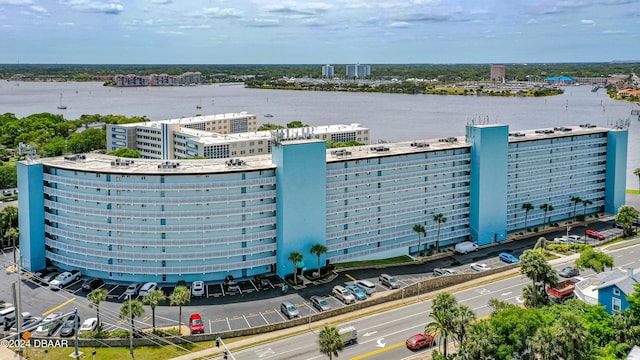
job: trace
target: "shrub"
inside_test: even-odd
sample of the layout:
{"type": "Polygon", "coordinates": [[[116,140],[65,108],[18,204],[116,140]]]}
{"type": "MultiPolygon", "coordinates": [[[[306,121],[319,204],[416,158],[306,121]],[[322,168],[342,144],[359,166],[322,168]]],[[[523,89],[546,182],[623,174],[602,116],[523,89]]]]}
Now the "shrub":
{"type": "Polygon", "coordinates": [[[120,329],[109,332],[108,338],[128,338],[129,336],[129,331],[127,330],[120,329]]]}

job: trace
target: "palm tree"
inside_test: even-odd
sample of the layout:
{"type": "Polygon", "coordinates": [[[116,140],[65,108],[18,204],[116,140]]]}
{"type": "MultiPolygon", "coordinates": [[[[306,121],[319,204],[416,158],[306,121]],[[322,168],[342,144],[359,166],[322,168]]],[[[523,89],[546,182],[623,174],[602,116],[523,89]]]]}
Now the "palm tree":
{"type": "Polygon", "coordinates": [[[534,209],[534,207],[531,203],[527,202],[522,204],[522,209],[525,210],[525,226],[523,227],[527,228],[528,214],[528,212],[534,209]]]}
{"type": "Polygon", "coordinates": [[[554,335],[554,340],[562,349],[562,353],[560,357],[567,360],[582,359],[589,359],[593,351],[589,330],[578,315],[569,312],[565,312],[560,314],[552,328],[554,335]]]}
{"type": "Polygon", "coordinates": [[[293,266],[294,283],[297,285],[297,263],[303,260],[303,256],[301,253],[293,251],[294,252],[291,252],[288,258],[288,260],[292,262],[293,266]]]}
{"type": "Polygon", "coordinates": [[[108,295],[107,291],[104,289],[96,289],[90,292],[87,298],[89,301],[89,307],[91,308],[96,307],[97,317],[96,315],[97,321],[97,323],[100,324],[99,308],[99,304],[107,299],[107,295],[108,295]]]}
{"type": "Polygon", "coordinates": [[[310,249],[310,253],[313,254],[317,255],[318,261],[318,276],[322,275],[321,274],[321,270],[320,261],[321,255],[326,254],[327,252],[327,247],[321,244],[314,244],[310,249]]]}
{"type": "Polygon", "coordinates": [[[190,294],[187,288],[183,286],[180,286],[175,288],[173,293],[169,297],[171,306],[179,306],[179,312],[178,331],[181,332],[181,324],[182,306],[190,302],[190,294]]]}
{"type": "Polygon", "coordinates": [[[545,226],[549,219],[547,219],[547,213],[553,211],[554,209],[554,207],[552,205],[548,204],[544,203],[546,204],[542,204],[540,207],[541,210],[544,210],[543,227],[545,226]]]}
{"type": "Polygon", "coordinates": [[[320,347],[320,352],[328,356],[330,360],[332,360],[334,354],[337,358],[340,350],[341,352],[344,348],[344,344],[337,328],[332,326],[326,326],[319,332],[319,338],[318,342],[320,347]]]}
{"type": "Polygon", "coordinates": [[[587,199],[582,201],[583,207],[583,218],[587,219],[586,218],[586,210],[588,206],[592,204],[592,201],[591,201],[587,199]]]}
{"type": "Polygon", "coordinates": [[[458,304],[456,298],[448,292],[444,291],[438,294],[433,301],[430,317],[434,320],[425,326],[425,334],[434,334],[439,344],[443,344],[443,353],[446,358],[447,348],[448,339],[455,336],[455,332],[456,328],[455,323],[455,314],[458,308],[458,304]]]}
{"type": "Polygon", "coordinates": [[[436,247],[436,253],[440,252],[439,251],[440,233],[441,228],[441,224],[446,222],[448,220],[447,219],[441,212],[433,217],[433,220],[437,222],[438,224],[437,236],[436,247]]]}
{"type": "Polygon", "coordinates": [[[537,329],[537,330],[532,340],[532,345],[535,352],[539,355],[541,360],[552,360],[557,359],[561,357],[561,349],[558,345],[554,338],[555,337],[552,331],[552,327],[541,327],[537,329]]]}
{"type": "Polygon", "coordinates": [[[16,240],[19,240],[20,235],[18,230],[17,229],[13,227],[9,227],[6,231],[3,238],[7,240],[7,244],[12,244],[13,250],[13,256],[14,264],[17,264],[16,253],[16,240]]]}
{"type": "Polygon", "coordinates": [[[159,289],[151,290],[147,295],[143,297],[143,303],[150,306],[152,311],[152,321],[153,333],[157,332],[156,331],[155,314],[155,309],[158,305],[166,300],[166,298],[163,291],[159,289]]]}
{"type": "Polygon", "coordinates": [[[634,171],[634,175],[638,176],[639,184],[639,191],[640,189],[640,168],[636,168],[634,171]]]}
{"type": "Polygon", "coordinates": [[[576,208],[577,204],[582,202],[583,201],[580,197],[576,196],[572,196],[570,200],[574,203],[574,208],[573,210],[574,214],[573,216],[575,221],[576,213],[576,208]]]}
{"type": "Polygon", "coordinates": [[[130,319],[131,324],[131,328],[132,334],[135,334],[134,318],[142,316],[144,314],[144,310],[142,302],[138,300],[128,300],[123,303],[120,309],[119,319],[130,319]]]}
{"type": "Polygon", "coordinates": [[[465,341],[469,327],[476,318],[476,315],[474,311],[470,309],[467,305],[462,304],[455,308],[453,321],[454,329],[453,328],[454,337],[459,344],[461,344],[465,341]]]}
{"type": "Polygon", "coordinates": [[[556,285],[558,281],[558,278],[556,273],[539,252],[532,250],[525,250],[523,254],[520,258],[521,269],[521,273],[533,281],[531,287],[527,289],[525,298],[530,297],[532,306],[535,307],[546,303],[545,299],[541,293],[540,288],[544,294],[545,285],[556,285]]]}
{"type": "Polygon", "coordinates": [[[424,226],[420,224],[415,224],[413,227],[413,231],[417,233],[418,237],[418,254],[420,253],[421,241],[421,235],[424,234],[425,234],[426,237],[426,232],[424,226]]]}

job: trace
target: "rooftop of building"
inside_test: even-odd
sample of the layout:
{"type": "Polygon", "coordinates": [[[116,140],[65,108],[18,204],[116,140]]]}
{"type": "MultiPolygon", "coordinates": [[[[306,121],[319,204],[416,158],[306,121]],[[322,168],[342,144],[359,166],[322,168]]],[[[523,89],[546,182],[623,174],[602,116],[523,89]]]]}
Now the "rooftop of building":
{"type": "Polygon", "coordinates": [[[163,124],[177,124],[182,125],[197,124],[210,121],[215,121],[220,120],[247,117],[255,117],[257,115],[246,112],[241,112],[239,113],[228,113],[208,115],[181,118],[175,119],[157,120],[153,121],[132,123],[124,124],[119,124],[116,126],[127,127],[159,127],[163,124]]]}
{"type": "MultiPolygon", "coordinates": [[[[170,173],[193,174],[220,173],[238,171],[248,171],[275,168],[270,154],[248,156],[237,159],[162,160],[146,159],[128,159],[93,153],[74,155],[28,160],[24,163],[40,163],[72,170],[78,170],[130,174],[165,174],[170,173]]],[[[467,144],[464,136],[370,145],[327,149],[326,159],[328,163],[346,160],[354,160],[424,152],[466,148],[471,146],[467,144]]],[[[610,129],[585,124],[581,125],[561,127],[553,129],[547,128],[532,130],[525,130],[509,133],[509,142],[519,142],[536,140],[606,132],[610,129]]],[[[220,135],[218,136],[241,138],[249,135],[243,134],[220,135]]],[[[295,139],[296,144],[304,141],[317,142],[317,139],[295,139]]],[[[501,126],[497,124],[488,124],[486,125],[473,125],[478,127],[501,126]]],[[[258,133],[266,133],[271,137],[271,131],[258,133]]],[[[284,140],[284,145],[292,142],[284,140]]]]}

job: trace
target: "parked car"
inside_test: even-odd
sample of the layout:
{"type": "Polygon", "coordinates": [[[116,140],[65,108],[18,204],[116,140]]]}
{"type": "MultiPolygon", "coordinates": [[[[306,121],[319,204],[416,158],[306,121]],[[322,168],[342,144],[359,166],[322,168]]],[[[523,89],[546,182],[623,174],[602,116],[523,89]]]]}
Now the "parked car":
{"type": "Polygon", "coordinates": [[[558,275],[562,277],[569,278],[577,276],[581,275],[580,274],[579,270],[575,268],[571,267],[566,267],[559,271],[558,275]]]}
{"type": "Polygon", "coordinates": [[[602,234],[597,231],[592,229],[589,229],[585,231],[586,236],[592,238],[600,240],[604,240],[606,238],[604,234],[602,234]]]}
{"type": "MultiPolygon", "coordinates": [[[[61,327],[59,332],[59,336],[64,337],[70,337],[74,335],[75,335],[76,321],[76,317],[73,313],[66,318],[61,327]]],[[[77,325],[79,328],[81,325],[80,319],[78,316],[77,320],[78,324],[77,325]]]]}
{"type": "Polygon", "coordinates": [[[570,243],[579,243],[583,242],[583,238],[581,236],[577,235],[568,235],[567,238],[568,238],[570,243]]]}
{"type": "Polygon", "coordinates": [[[189,319],[189,327],[192,335],[193,334],[204,333],[204,324],[202,320],[200,315],[196,313],[197,314],[192,314],[189,319]]]}
{"type": "Polygon", "coordinates": [[[454,269],[440,268],[435,268],[433,271],[433,276],[440,276],[449,275],[453,275],[457,274],[457,271],[453,270],[454,269]]]}
{"type": "Polygon", "coordinates": [[[509,263],[519,263],[519,258],[518,258],[511,254],[509,253],[503,252],[499,254],[499,259],[504,262],[509,263]]]}
{"type": "Polygon", "coordinates": [[[135,282],[137,283],[133,283],[128,286],[124,293],[125,295],[133,297],[137,296],[142,285],[143,284],[135,282]]]}
{"type": "Polygon", "coordinates": [[[342,286],[338,285],[337,285],[333,287],[332,293],[334,297],[335,297],[342,302],[346,304],[351,304],[356,302],[356,299],[354,295],[350,293],[347,289],[342,286]]]}
{"type": "Polygon", "coordinates": [[[104,283],[103,279],[97,278],[90,278],[86,280],[85,280],[82,285],[82,290],[86,292],[88,292],[96,289],[101,287],[104,283]]]}
{"type": "Polygon", "coordinates": [[[300,315],[296,307],[291,303],[287,301],[286,301],[281,304],[281,312],[289,319],[296,317],[299,317],[300,315]]]}
{"type": "Polygon", "coordinates": [[[569,240],[568,236],[560,236],[562,237],[557,237],[552,240],[556,243],[568,243],[570,242],[570,238],[569,240]]]}
{"type": "Polygon", "coordinates": [[[205,294],[205,286],[203,281],[194,281],[192,284],[191,289],[191,293],[192,297],[203,297],[205,294]]]}
{"type": "Polygon", "coordinates": [[[55,276],[52,278],[48,280],[43,279],[48,275],[53,273],[56,272],[60,273],[60,272],[57,268],[53,267],[48,267],[46,268],[35,272],[34,275],[36,279],[35,280],[41,283],[47,283],[52,280],[55,276]]]}
{"type": "Polygon", "coordinates": [[[406,345],[408,349],[413,350],[418,350],[427,347],[435,345],[434,337],[429,334],[417,334],[406,340],[406,345]]]}
{"type": "Polygon", "coordinates": [[[354,284],[360,287],[365,291],[367,295],[371,295],[372,294],[376,291],[376,287],[374,283],[368,280],[359,280],[354,284]]]}
{"type": "Polygon", "coordinates": [[[227,293],[233,293],[240,292],[240,287],[233,276],[228,274],[225,278],[224,282],[224,286],[226,290],[227,293]]]}
{"type": "Polygon", "coordinates": [[[40,336],[52,336],[61,325],[64,318],[64,313],[53,312],[46,316],[42,322],[35,331],[33,335],[40,336]]]}
{"type": "Polygon", "coordinates": [[[148,295],[151,291],[158,289],[158,287],[157,283],[153,282],[147,282],[140,288],[139,292],[139,296],[143,297],[148,295]]]}
{"type": "Polygon", "coordinates": [[[479,271],[485,271],[491,269],[487,264],[481,263],[472,263],[470,266],[472,270],[479,271]]]}
{"type": "Polygon", "coordinates": [[[313,307],[319,311],[326,311],[331,309],[331,307],[326,300],[319,296],[313,296],[309,299],[313,307]]]}
{"type": "Polygon", "coordinates": [[[390,275],[386,274],[381,274],[378,279],[381,283],[382,284],[392,289],[398,289],[400,285],[396,279],[390,275]]]}
{"type": "Polygon", "coordinates": [[[42,283],[47,285],[52,281],[59,275],[62,273],[62,272],[58,270],[53,270],[55,271],[52,271],[42,277],[42,283]]]}
{"type": "Polygon", "coordinates": [[[349,285],[345,286],[345,290],[346,289],[352,294],[353,294],[357,301],[358,300],[366,300],[367,296],[366,292],[362,290],[359,286],[355,285],[349,285]]]}
{"type": "Polygon", "coordinates": [[[259,289],[271,289],[272,285],[269,279],[265,276],[261,274],[259,274],[254,276],[254,282],[255,286],[259,289]]]}
{"type": "Polygon", "coordinates": [[[466,254],[473,251],[478,251],[478,246],[476,243],[469,241],[465,241],[459,243],[455,245],[455,252],[461,253],[462,254],[466,254]]]}
{"type": "Polygon", "coordinates": [[[75,281],[80,279],[81,274],[79,270],[71,270],[73,271],[64,272],[60,274],[54,279],[49,283],[49,287],[53,290],[58,290],[65,286],[66,286],[75,281]]]}
{"type": "MultiPolygon", "coordinates": [[[[42,321],[42,317],[26,316],[23,315],[22,319],[21,334],[26,331],[32,331],[37,328],[38,324],[42,321]]],[[[18,331],[16,323],[14,322],[10,329],[11,332],[16,332],[18,331]]]]}
{"type": "Polygon", "coordinates": [[[83,333],[97,331],[98,327],[98,322],[97,318],[88,318],[83,322],[78,331],[80,335],[81,334],[83,333]]]}

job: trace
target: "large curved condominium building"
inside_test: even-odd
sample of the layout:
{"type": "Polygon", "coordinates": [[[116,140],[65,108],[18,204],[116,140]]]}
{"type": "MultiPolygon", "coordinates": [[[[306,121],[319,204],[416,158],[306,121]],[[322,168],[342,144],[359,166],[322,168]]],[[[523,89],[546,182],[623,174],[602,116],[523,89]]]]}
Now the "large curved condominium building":
{"type": "Polygon", "coordinates": [[[580,214],[614,213],[624,204],[627,138],[627,131],[586,126],[510,133],[507,125],[469,125],[462,137],[327,150],[324,141],[314,139],[288,140],[282,132],[272,137],[272,154],[231,159],[187,160],[122,159],[96,154],[28,160],[18,163],[21,254],[23,264],[29,271],[44,268],[48,262],[65,269],[79,269],[85,274],[116,282],[149,281],[172,284],[179,280],[219,281],[229,273],[240,279],[262,273],[276,273],[282,276],[293,271],[288,256],[294,251],[301,253],[308,268],[316,267],[318,258],[309,252],[311,245],[324,244],[328,251],[319,259],[324,263],[389,257],[450,246],[469,239],[481,245],[503,241],[510,232],[572,218],[575,214],[573,198],[581,197],[580,214]],[[426,227],[426,237],[420,238],[412,229],[416,223],[426,227]],[[534,210],[524,211],[522,203],[531,203],[534,210]],[[553,211],[541,211],[543,204],[552,205],[553,211]]]}

